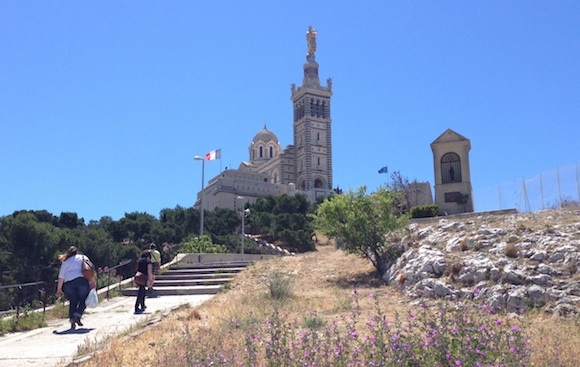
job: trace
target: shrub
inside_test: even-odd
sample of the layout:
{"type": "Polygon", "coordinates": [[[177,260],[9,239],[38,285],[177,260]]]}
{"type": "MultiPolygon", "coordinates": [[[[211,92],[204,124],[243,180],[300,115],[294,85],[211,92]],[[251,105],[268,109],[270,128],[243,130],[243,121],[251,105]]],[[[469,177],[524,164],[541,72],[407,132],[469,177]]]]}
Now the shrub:
{"type": "Polygon", "coordinates": [[[505,250],[505,255],[508,256],[506,257],[517,258],[518,255],[518,251],[515,245],[516,244],[510,243],[506,245],[505,250]]]}
{"type": "Polygon", "coordinates": [[[40,312],[35,312],[32,310],[25,308],[19,316],[14,316],[8,319],[0,319],[0,335],[3,335],[8,332],[15,332],[31,330],[40,328],[46,326],[46,317],[44,313],[40,312]]]}
{"type": "Polygon", "coordinates": [[[270,277],[267,281],[268,288],[270,297],[277,300],[283,300],[289,298],[291,295],[294,283],[290,275],[282,272],[276,271],[270,277]]]}
{"type": "Polygon", "coordinates": [[[342,250],[368,259],[373,265],[379,275],[383,275],[402,253],[394,241],[406,227],[408,217],[404,215],[397,215],[398,210],[395,205],[400,194],[387,191],[385,188],[379,188],[370,195],[366,195],[366,186],[362,186],[356,192],[351,190],[346,194],[333,196],[318,205],[314,220],[314,225],[318,232],[335,239],[340,240],[342,250]]]}
{"type": "Polygon", "coordinates": [[[420,206],[416,206],[411,208],[411,218],[422,218],[433,217],[437,216],[438,210],[438,206],[436,205],[424,205],[420,206]]]}
{"type": "MultiPolygon", "coordinates": [[[[232,343],[225,343],[226,336],[215,333],[204,333],[194,337],[188,330],[179,338],[185,348],[185,362],[190,366],[314,366],[342,367],[385,366],[488,366],[519,367],[530,365],[531,353],[528,337],[520,319],[492,314],[485,306],[479,309],[445,304],[431,308],[424,306],[404,314],[395,314],[393,318],[387,317],[374,294],[369,294],[375,303],[375,312],[364,322],[359,322],[361,311],[355,290],[353,306],[350,314],[327,324],[323,323],[317,315],[312,316],[308,322],[301,323],[289,320],[275,308],[273,314],[263,323],[255,323],[243,330],[244,345],[240,345],[238,350],[232,343]]],[[[158,359],[158,363],[169,366],[180,366],[174,355],[167,355],[171,360],[158,359]]]]}
{"type": "Polygon", "coordinates": [[[309,329],[320,329],[324,326],[324,322],[322,318],[315,313],[317,312],[312,312],[310,315],[305,317],[304,320],[304,326],[309,329]]]}
{"type": "Polygon", "coordinates": [[[201,236],[196,236],[189,238],[184,247],[183,251],[187,253],[227,253],[228,251],[227,246],[218,244],[213,244],[211,237],[207,235],[201,236]]]}

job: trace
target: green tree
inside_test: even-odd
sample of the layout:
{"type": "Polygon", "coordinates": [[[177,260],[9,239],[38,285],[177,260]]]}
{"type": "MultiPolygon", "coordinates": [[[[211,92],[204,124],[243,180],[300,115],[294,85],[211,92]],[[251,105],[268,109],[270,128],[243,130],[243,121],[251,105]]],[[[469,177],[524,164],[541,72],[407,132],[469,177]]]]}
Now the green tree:
{"type": "Polygon", "coordinates": [[[366,195],[366,187],[362,186],[356,192],[351,190],[347,193],[342,195],[334,195],[319,205],[314,216],[314,227],[320,232],[339,241],[345,251],[358,255],[369,260],[380,275],[384,274],[400,254],[393,243],[393,239],[399,236],[402,230],[407,224],[407,216],[397,215],[397,209],[393,204],[397,201],[399,193],[389,191],[385,188],[380,188],[371,195],[366,195]]]}
{"type": "Polygon", "coordinates": [[[59,218],[59,226],[63,228],[75,228],[80,225],[84,225],[84,221],[82,218],[79,220],[77,213],[71,212],[61,212],[61,214],[59,218]]]}
{"type": "Polygon", "coordinates": [[[183,252],[188,253],[226,253],[229,251],[225,245],[214,244],[210,236],[208,235],[204,235],[202,236],[193,236],[188,239],[183,249],[183,252]]]}
{"type": "Polygon", "coordinates": [[[180,206],[177,206],[173,209],[163,209],[160,213],[160,222],[165,234],[169,234],[171,230],[174,233],[171,239],[163,241],[159,240],[159,243],[169,242],[172,243],[180,243],[189,236],[196,233],[199,233],[200,213],[199,209],[189,208],[184,208],[180,206]]]}
{"type": "Polygon", "coordinates": [[[0,235],[1,251],[10,255],[8,267],[0,269],[8,282],[22,283],[41,280],[51,282],[55,280],[55,268],[51,266],[54,262],[58,253],[59,235],[55,227],[47,222],[38,222],[34,212],[19,211],[14,215],[3,218],[0,227],[0,235]]]}
{"type": "Polygon", "coordinates": [[[314,250],[315,248],[312,238],[313,231],[311,221],[307,214],[312,210],[312,206],[308,201],[305,195],[293,195],[269,196],[265,198],[258,199],[250,208],[251,213],[247,220],[248,227],[250,227],[253,234],[260,234],[268,240],[273,242],[280,241],[282,247],[295,252],[302,252],[314,250]]]}
{"type": "Polygon", "coordinates": [[[150,214],[146,213],[133,212],[131,213],[125,213],[125,217],[121,218],[118,223],[118,227],[114,229],[116,236],[115,240],[120,241],[128,239],[132,242],[141,246],[141,244],[147,244],[156,240],[152,235],[156,230],[160,228],[160,224],[158,220],[150,214]]]}
{"type": "Polygon", "coordinates": [[[238,212],[231,209],[223,208],[217,208],[212,211],[207,211],[204,222],[204,227],[212,236],[215,241],[215,236],[219,236],[231,234],[241,227],[241,218],[238,212]]]}

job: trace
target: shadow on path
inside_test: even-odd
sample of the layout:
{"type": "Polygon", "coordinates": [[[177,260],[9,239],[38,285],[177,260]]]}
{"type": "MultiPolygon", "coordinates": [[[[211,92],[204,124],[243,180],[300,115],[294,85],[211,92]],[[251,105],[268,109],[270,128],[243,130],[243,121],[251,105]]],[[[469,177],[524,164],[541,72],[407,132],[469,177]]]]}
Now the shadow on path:
{"type": "Polygon", "coordinates": [[[70,329],[62,331],[58,331],[58,330],[53,331],[53,334],[60,335],[80,334],[85,334],[91,332],[92,330],[96,330],[93,328],[81,328],[77,329],[70,329]]]}

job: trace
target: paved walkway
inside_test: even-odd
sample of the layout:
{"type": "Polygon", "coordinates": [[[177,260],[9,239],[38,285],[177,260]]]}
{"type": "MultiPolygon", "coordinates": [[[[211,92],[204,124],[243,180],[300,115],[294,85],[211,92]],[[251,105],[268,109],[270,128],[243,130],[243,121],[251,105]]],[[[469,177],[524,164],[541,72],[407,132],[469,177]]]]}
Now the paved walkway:
{"type": "Polygon", "coordinates": [[[77,357],[79,349],[98,343],[112,336],[121,334],[136,324],[153,319],[175,308],[185,304],[196,306],[211,298],[213,295],[184,295],[180,296],[164,296],[146,299],[147,311],[142,314],[133,314],[135,297],[117,297],[107,301],[102,301],[95,309],[87,309],[82,319],[84,326],[71,331],[68,319],[49,321],[48,327],[25,332],[8,334],[0,337],[0,367],[57,367],[68,366],[77,357]]]}

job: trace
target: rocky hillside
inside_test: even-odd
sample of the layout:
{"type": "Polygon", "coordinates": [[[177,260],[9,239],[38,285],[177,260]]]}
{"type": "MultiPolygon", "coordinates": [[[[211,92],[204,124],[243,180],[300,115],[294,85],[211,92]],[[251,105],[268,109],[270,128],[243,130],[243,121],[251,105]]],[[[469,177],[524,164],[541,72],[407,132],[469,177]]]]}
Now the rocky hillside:
{"type": "Polygon", "coordinates": [[[521,309],[540,308],[548,312],[561,315],[571,315],[580,313],[580,208],[527,213],[495,214],[448,217],[443,219],[412,223],[409,234],[403,240],[404,253],[383,277],[386,281],[399,287],[403,293],[414,298],[472,299],[482,301],[492,308],[516,311],[521,309]]]}

